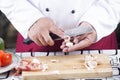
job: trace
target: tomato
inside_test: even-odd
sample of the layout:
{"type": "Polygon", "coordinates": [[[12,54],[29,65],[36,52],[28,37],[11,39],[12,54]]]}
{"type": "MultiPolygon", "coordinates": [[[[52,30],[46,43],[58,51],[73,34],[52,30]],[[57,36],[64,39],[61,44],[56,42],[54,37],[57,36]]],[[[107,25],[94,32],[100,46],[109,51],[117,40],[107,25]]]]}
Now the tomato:
{"type": "Polygon", "coordinates": [[[8,52],[6,52],[2,50],[0,50],[0,67],[3,67],[9,65],[12,61],[12,54],[11,54],[8,52]]]}
{"type": "Polygon", "coordinates": [[[4,51],[2,50],[0,50],[0,67],[2,66],[2,62],[1,61],[2,61],[2,57],[4,53],[4,51]]]}
{"type": "Polygon", "coordinates": [[[0,62],[0,68],[2,65],[1,60],[0,62]]]}
{"type": "Polygon", "coordinates": [[[2,56],[2,61],[1,59],[2,67],[9,65],[12,61],[12,54],[8,53],[10,52],[5,52],[2,56]]]}
{"type": "Polygon", "coordinates": [[[0,50],[0,54],[4,54],[5,52],[2,50],[0,50]]]}

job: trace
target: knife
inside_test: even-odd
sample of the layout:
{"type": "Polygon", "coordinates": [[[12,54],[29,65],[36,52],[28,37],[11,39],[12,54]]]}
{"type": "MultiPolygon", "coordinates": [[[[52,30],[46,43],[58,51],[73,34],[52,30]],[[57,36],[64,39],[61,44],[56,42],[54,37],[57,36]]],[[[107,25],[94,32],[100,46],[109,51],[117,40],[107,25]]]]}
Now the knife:
{"type": "MultiPolygon", "coordinates": [[[[71,37],[77,36],[80,35],[87,33],[88,33],[92,32],[93,28],[88,26],[83,26],[85,27],[78,27],[64,31],[66,35],[70,36],[71,37]]],[[[54,40],[62,40],[62,38],[61,38],[55,34],[51,33],[50,34],[51,38],[54,40]]],[[[23,41],[24,44],[28,44],[28,45],[32,43],[33,42],[29,37],[23,41]]]]}

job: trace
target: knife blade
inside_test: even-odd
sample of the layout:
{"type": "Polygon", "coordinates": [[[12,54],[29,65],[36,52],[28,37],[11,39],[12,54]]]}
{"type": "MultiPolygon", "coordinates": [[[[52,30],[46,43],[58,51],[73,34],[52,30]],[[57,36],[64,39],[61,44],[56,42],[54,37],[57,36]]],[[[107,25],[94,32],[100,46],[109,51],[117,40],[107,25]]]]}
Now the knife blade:
{"type": "Polygon", "coordinates": [[[65,31],[65,34],[71,37],[77,36],[80,35],[87,33],[92,32],[93,28],[88,26],[83,26],[85,27],[78,27],[71,29],[65,31]]]}
{"type": "MultiPolygon", "coordinates": [[[[71,37],[77,36],[80,35],[87,33],[92,32],[93,28],[88,26],[83,26],[85,27],[78,27],[64,31],[65,33],[65,35],[67,35],[71,37]]],[[[50,34],[51,38],[54,40],[61,40],[63,39],[55,34],[51,33],[50,34]]],[[[28,45],[32,43],[33,42],[29,37],[23,41],[24,44],[28,44],[28,45]]]]}

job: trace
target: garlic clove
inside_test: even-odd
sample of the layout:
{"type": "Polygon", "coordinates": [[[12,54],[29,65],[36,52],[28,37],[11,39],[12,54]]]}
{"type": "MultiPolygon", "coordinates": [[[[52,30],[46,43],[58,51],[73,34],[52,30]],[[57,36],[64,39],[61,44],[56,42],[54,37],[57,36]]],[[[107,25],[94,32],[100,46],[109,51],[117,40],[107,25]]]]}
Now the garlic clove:
{"type": "Polygon", "coordinates": [[[70,42],[70,36],[67,35],[64,39],[65,42],[70,42]]]}
{"type": "Polygon", "coordinates": [[[73,45],[73,43],[71,42],[67,42],[66,45],[68,47],[72,47],[73,45]]]}

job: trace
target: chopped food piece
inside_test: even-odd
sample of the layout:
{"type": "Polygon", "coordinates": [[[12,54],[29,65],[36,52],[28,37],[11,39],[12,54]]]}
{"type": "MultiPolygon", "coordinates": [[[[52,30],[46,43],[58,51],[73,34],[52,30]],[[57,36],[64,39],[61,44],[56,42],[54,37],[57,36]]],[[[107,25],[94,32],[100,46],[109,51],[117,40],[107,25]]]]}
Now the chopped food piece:
{"type": "Polygon", "coordinates": [[[93,55],[86,55],[85,58],[85,66],[88,70],[93,69],[95,69],[96,68],[98,64],[96,60],[98,58],[93,56],[93,55]]]}
{"type": "Polygon", "coordinates": [[[59,60],[53,59],[51,61],[52,63],[56,63],[60,61],[59,60]]]}
{"type": "Polygon", "coordinates": [[[23,71],[44,71],[48,69],[48,68],[47,64],[44,64],[37,59],[38,58],[34,58],[31,60],[26,60],[24,59],[19,63],[15,66],[16,71],[15,75],[17,75],[21,73],[23,71]]]}
{"type": "Polygon", "coordinates": [[[46,71],[48,69],[48,65],[47,64],[43,64],[42,67],[42,71],[46,71]]]}
{"type": "Polygon", "coordinates": [[[73,42],[70,41],[70,36],[67,36],[64,40],[66,44],[67,47],[69,47],[73,46],[73,42]]]}
{"type": "Polygon", "coordinates": [[[95,69],[97,66],[97,62],[95,61],[87,61],[86,63],[85,61],[85,66],[88,70],[93,69],[95,69]]]}
{"type": "Polygon", "coordinates": [[[70,36],[67,35],[64,39],[65,42],[70,42],[70,36]]]}
{"type": "Polygon", "coordinates": [[[69,47],[73,46],[73,43],[72,42],[68,42],[67,41],[66,46],[69,47]]]}
{"type": "Polygon", "coordinates": [[[85,57],[85,61],[97,60],[96,59],[98,58],[93,56],[93,55],[86,55],[85,57]]]}

